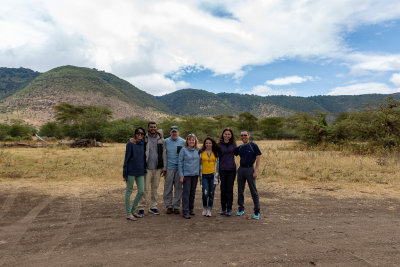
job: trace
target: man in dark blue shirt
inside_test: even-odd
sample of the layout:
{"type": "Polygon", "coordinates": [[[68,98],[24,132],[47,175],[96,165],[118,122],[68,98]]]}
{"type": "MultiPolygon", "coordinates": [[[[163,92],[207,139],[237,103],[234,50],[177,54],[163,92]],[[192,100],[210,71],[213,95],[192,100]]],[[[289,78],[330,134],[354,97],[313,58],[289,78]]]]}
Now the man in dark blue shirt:
{"type": "Polygon", "coordinates": [[[244,143],[235,149],[235,156],[240,155],[240,166],[238,170],[237,183],[238,181],[238,210],[237,215],[240,216],[244,214],[244,193],[246,180],[249,186],[253,201],[254,205],[254,210],[253,219],[260,219],[260,210],[259,197],[255,182],[258,172],[260,162],[261,152],[257,144],[249,141],[250,135],[249,131],[246,130],[241,132],[241,140],[244,143]]]}

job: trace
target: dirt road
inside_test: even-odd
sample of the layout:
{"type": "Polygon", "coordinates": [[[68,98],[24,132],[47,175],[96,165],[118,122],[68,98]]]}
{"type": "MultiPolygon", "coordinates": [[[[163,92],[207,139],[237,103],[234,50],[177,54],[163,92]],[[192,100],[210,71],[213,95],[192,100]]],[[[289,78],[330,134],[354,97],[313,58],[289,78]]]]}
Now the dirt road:
{"type": "Polygon", "coordinates": [[[340,265],[345,266],[398,266],[400,262],[400,200],[388,199],[354,198],[336,199],[321,192],[309,195],[305,198],[290,198],[285,194],[260,192],[262,209],[262,218],[258,221],[250,219],[252,206],[250,195],[246,196],[246,212],[244,216],[225,217],[218,215],[219,192],[216,195],[214,217],[207,218],[200,215],[201,211],[200,190],[196,196],[196,215],[189,221],[177,215],[168,215],[164,212],[158,216],[148,214],[137,222],[130,222],[124,219],[123,193],[125,189],[120,189],[106,192],[95,199],[85,197],[84,193],[72,192],[69,197],[65,197],[34,193],[28,190],[8,191],[0,190],[0,266],[205,266],[314,266],[340,265]]]}

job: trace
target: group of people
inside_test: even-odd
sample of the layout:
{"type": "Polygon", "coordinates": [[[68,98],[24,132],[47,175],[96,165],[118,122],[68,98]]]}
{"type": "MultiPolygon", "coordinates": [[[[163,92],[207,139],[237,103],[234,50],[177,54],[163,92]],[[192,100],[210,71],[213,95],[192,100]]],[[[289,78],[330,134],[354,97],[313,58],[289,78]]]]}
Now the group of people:
{"type": "Polygon", "coordinates": [[[236,215],[240,216],[244,214],[244,192],[246,180],[249,186],[254,205],[253,219],[260,219],[260,210],[259,197],[256,186],[256,179],[260,162],[261,151],[255,142],[250,142],[250,133],[246,130],[242,131],[240,135],[243,145],[237,146],[233,131],[229,128],[223,130],[218,143],[211,137],[205,138],[201,148],[198,147],[198,140],[195,134],[191,133],[184,139],[179,136],[179,126],[171,126],[170,131],[170,137],[164,140],[162,131],[157,130],[157,124],[151,120],[148,124],[148,131],[141,127],[134,130],[134,137],[127,142],[123,170],[123,177],[126,182],[125,207],[126,207],[127,220],[134,221],[144,216],[146,206],[151,214],[159,215],[158,202],[158,189],[161,176],[165,176],[163,198],[167,214],[181,214],[180,207],[182,202],[182,214],[184,218],[189,219],[195,214],[194,209],[195,193],[199,178],[202,191],[203,215],[211,218],[216,185],[220,184],[221,194],[221,215],[232,216],[233,188],[235,179],[237,174],[238,194],[238,208],[236,215]],[[131,197],[135,181],[137,186],[137,193],[131,206],[131,197]],[[240,156],[240,167],[236,169],[235,156],[240,156]]]}

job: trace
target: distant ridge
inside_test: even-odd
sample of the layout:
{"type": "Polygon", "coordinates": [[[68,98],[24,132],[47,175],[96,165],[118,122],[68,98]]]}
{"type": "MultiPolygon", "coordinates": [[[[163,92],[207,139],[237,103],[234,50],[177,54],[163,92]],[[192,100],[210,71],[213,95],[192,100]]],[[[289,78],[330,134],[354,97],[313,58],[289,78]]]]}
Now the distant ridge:
{"type": "Polygon", "coordinates": [[[156,97],[158,100],[168,106],[171,111],[179,115],[193,115],[212,116],[220,114],[230,114],[234,115],[246,111],[250,112],[258,117],[262,117],[281,116],[286,117],[298,112],[307,112],[318,111],[327,113],[338,114],[342,112],[350,112],[363,109],[366,104],[380,102],[391,95],[396,99],[400,99],[400,94],[374,94],[356,95],[334,96],[314,96],[310,97],[280,96],[262,96],[232,93],[221,93],[215,94],[204,90],[196,89],[182,89],[163,96],[156,97]]]}
{"type": "Polygon", "coordinates": [[[156,97],[143,91],[126,81],[110,73],[89,68],[70,66],[62,66],[41,74],[26,68],[0,68],[0,121],[9,121],[13,119],[22,119],[34,125],[40,125],[54,119],[54,110],[50,107],[61,102],[66,102],[77,105],[97,105],[109,107],[113,112],[114,118],[127,118],[134,117],[149,120],[158,120],[166,116],[171,115],[212,116],[223,114],[237,115],[242,112],[250,112],[260,118],[276,116],[287,117],[297,112],[304,112],[319,111],[334,114],[359,110],[369,103],[382,102],[388,95],[400,100],[400,93],[389,95],[381,94],[350,95],[340,96],[316,96],[308,97],[282,96],[262,96],[232,93],[214,93],[199,89],[182,89],[166,95],[156,97]]]}

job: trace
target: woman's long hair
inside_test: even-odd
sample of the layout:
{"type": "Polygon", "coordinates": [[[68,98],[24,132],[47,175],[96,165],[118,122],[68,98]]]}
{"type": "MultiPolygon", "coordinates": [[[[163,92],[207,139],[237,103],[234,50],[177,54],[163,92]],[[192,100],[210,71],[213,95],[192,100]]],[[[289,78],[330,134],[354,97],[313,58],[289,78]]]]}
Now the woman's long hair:
{"type": "Polygon", "coordinates": [[[229,131],[231,133],[231,137],[229,141],[229,143],[236,143],[236,140],[232,129],[230,128],[225,128],[222,133],[220,137],[219,142],[224,142],[224,138],[223,136],[226,131],[229,131]]]}
{"type": "Polygon", "coordinates": [[[219,147],[215,140],[211,137],[206,137],[203,142],[203,145],[200,151],[198,152],[200,153],[204,152],[206,149],[206,141],[209,140],[212,142],[212,152],[214,153],[215,157],[218,157],[219,153],[219,147]]]}

